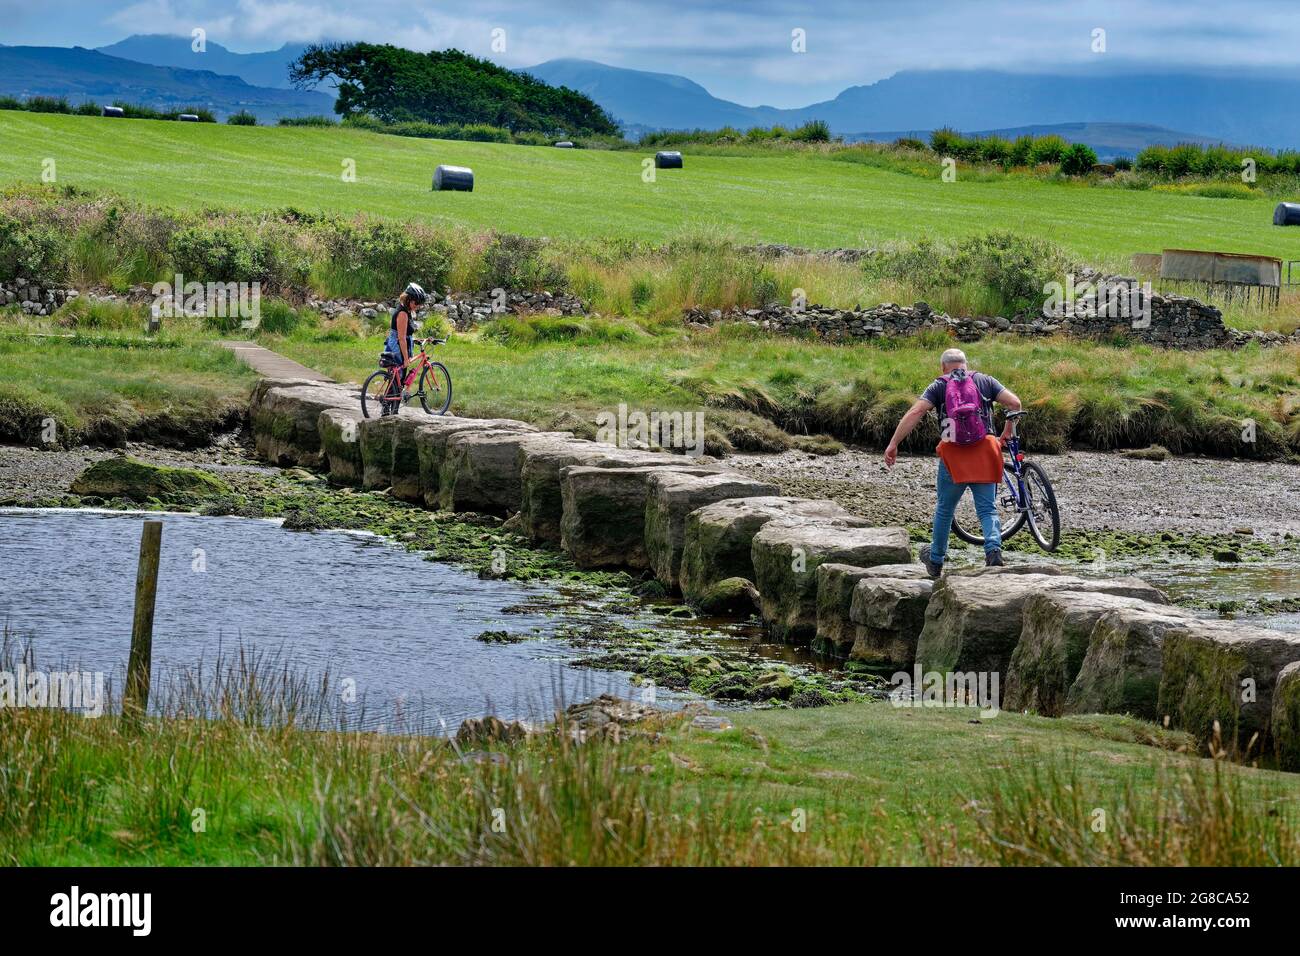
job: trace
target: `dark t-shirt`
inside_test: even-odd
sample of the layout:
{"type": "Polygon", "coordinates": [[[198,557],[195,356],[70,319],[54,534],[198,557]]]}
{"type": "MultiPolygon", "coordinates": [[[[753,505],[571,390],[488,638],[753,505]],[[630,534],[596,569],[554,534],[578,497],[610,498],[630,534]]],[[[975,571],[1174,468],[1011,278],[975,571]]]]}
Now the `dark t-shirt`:
{"type": "MultiPolygon", "coordinates": [[[[996,397],[1004,390],[1004,386],[996,379],[991,376],[978,372],[972,372],[971,376],[981,397],[981,417],[989,434],[997,434],[993,422],[993,407],[996,397]]],[[[933,405],[941,422],[946,417],[945,403],[946,381],[941,378],[937,378],[919,397],[933,405]]]]}

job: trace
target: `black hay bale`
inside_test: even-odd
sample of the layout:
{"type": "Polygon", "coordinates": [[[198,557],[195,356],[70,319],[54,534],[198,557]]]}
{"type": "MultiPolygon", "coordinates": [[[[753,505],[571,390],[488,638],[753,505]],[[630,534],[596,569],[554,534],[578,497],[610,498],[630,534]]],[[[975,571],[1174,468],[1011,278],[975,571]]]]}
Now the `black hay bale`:
{"type": "Polygon", "coordinates": [[[554,144],[556,148],[574,148],[574,144],[570,141],[561,141],[554,144]]]}
{"type": "Polygon", "coordinates": [[[125,118],[125,112],[123,108],[114,106],[103,106],[101,116],[106,117],[125,118]]]}
{"type": "Polygon", "coordinates": [[[1300,203],[1281,202],[1276,206],[1273,217],[1273,224],[1279,226],[1300,226],[1300,203]]]}
{"type": "Polygon", "coordinates": [[[656,168],[665,169],[678,169],[683,168],[683,158],[680,151],[660,151],[655,154],[655,164],[656,168]]]}
{"type": "Polygon", "coordinates": [[[182,122],[199,122],[199,117],[195,114],[183,113],[178,115],[177,119],[182,122]]]}
{"type": "Polygon", "coordinates": [[[474,175],[472,170],[466,167],[446,165],[438,165],[435,170],[432,189],[436,191],[450,190],[467,191],[473,191],[474,175]]]}

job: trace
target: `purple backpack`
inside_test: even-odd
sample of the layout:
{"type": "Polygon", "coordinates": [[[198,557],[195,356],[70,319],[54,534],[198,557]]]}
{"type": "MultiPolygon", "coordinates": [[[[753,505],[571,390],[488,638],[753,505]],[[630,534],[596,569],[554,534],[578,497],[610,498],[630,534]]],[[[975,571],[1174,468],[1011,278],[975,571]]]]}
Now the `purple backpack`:
{"type": "Polygon", "coordinates": [[[982,400],[974,380],[962,369],[957,369],[939,379],[945,382],[945,411],[947,420],[952,423],[950,427],[945,423],[944,437],[960,445],[971,445],[980,442],[988,433],[981,414],[982,400]]]}

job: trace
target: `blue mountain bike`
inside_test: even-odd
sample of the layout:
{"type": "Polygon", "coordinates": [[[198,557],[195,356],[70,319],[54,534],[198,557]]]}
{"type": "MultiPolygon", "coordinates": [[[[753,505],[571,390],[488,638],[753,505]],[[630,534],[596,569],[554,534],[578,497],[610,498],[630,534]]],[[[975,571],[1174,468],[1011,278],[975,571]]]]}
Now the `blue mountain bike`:
{"type": "MultiPolygon", "coordinates": [[[[1027,525],[1033,537],[1040,547],[1051,553],[1058,547],[1060,536],[1060,514],[1052,484],[1043,468],[1035,462],[1025,460],[1017,432],[1018,420],[1027,413],[1022,411],[1009,412],[1006,417],[1013,427],[1005,448],[1008,458],[1004,462],[1003,481],[998,493],[998,507],[1002,541],[1006,541],[1027,525]]],[[[957,537],[970,544],[983,546],[983,536],[972,514],[967,520],[974,522],[975,534],[962,527],[958,517],[954,516],[952,530],[957,537]]]]}

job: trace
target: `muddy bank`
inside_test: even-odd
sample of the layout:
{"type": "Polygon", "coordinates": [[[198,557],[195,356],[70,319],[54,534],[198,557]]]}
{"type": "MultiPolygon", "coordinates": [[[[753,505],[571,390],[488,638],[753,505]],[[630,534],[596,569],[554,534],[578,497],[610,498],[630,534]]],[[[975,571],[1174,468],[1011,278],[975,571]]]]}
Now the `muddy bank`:
{"type": "MultiPolygon", "coordinates": [[[[1075,451],[1037,458],[1053,480],[1065,531],[1122,531],[1139,535],[1166,532],[1211,536],[1232,535],[1249,528],[1254,537],[1279,538],[1300,536],[1300,465],[1172,456],[1163,461],[1133,460],[1118,454],[1075,451]]],[[[785,494],[831,499],[880,524],[929,525],[933,515],[935,459],[929,456],[900,456],[893,471],[886,470],[880,452],[848,448],[837,456],[819,457],[797,452],[768,455],[737,455],[727,458],[728,467],[777,483],[785,494]]]]}

